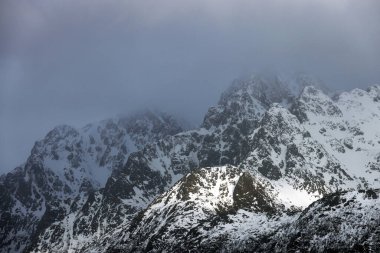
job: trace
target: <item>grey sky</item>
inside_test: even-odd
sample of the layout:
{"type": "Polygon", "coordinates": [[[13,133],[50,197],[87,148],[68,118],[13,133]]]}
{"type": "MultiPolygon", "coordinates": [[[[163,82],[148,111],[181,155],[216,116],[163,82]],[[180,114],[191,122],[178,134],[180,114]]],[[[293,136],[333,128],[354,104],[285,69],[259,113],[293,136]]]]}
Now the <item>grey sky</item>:
{"type": "Polygon", "coordinates": [[[233,1],[211,0],[195,0],[191,1],[169,0],[156,1],[152,0],[112,0],[108,1],[92,0],[2,0],[0,4],[0,173],[11,169],[26,160],[34,141],[41,138],[55,125],[65,123],[79,127],[87,123],[145,107],[157,107],[174,114],[179,114],[191,121],[200,122],[208,107],[216,103],[220,94],[235,77],[267,69],[283,72],[304,71],[320,78],[328,85],[341,89],[364,87],[380,82],[380,1],[376,0],[237,0],[233,1]]]}

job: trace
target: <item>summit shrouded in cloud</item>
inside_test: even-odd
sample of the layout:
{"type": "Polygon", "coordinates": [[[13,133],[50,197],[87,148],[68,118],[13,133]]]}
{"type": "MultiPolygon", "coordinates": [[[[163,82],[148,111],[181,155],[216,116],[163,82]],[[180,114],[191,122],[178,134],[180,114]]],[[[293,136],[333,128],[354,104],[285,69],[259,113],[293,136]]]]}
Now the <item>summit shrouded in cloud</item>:
{"type": "Polygon", "coordinates": [[[47,131],[57,125],[65,123],[79,127],[89,122],[103,119],[118,114],[125,114],[144,107],[155,107],[173,114],[178,114],[191,121],[199,123],[208,107],[216,103],[220,94],[234,78],[270,69],[280,73],[306,72],[318,77],[330,88],[344,90],[356,87],[365,87],[379,82],[380,30],[380,2],[375,0],[363,1],[348,0],[336,1],[303,1],[299,0],[281,1],[213,1],[176,1],[172,0],[156,1],[45,1],[19,1],[3,0],[0,6],[0,172],[9,171],[24,161],[36,139],[41,139],[47,131]]]}
{"type": "Polygon", "coordinates": [[[218,103],[209,108],[200,127],[186,130],[186,125],[165,113],[147,111],[129,116],[100,121],[78,128],[62,125],[51,130],[44,139],[37,141],[25,163],[0,178],[0,252],[156,252],[167,251],[174,252],[191,250],[195,252],[242,252],[246,251],[279,252],[289,249],[317,252],[323,251],[346,252],[379,252],[379,241],[380,131],[380,85],[333,94],[323,90],[330,90],[317,80],[304,75],[288,81],[281,76],[256,75],[250,78],[237,80],[222,93],[218,103]]]}
{"type": "Polygon", "coordinates": [[[379,0],[235,0],[196,0],[192,1],[172,0],[75,0],[0,0],[0,253],[49,252],[303,252],[380,252],[380,5],[379,0]]]}

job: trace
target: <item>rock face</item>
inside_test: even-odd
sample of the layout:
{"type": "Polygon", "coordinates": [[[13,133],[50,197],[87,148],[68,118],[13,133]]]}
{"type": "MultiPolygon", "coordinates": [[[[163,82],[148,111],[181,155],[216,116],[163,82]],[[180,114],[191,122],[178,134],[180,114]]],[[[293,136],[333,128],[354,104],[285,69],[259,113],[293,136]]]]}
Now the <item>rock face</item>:
{"type": "MultiPolygon", "coordinates": [[[[310,237],[291,234],[296,230],[314,233],[311,228],[300,224],[306,213],[330,196],[353,195],[366,200],[374,208],[373,215],[379,214],[377,198],[365,197],[371,188],[380,188],[380,86],[372,86],[367,91],[356,89],[332,98],[323,92],[323,86],[316,81],[305,76],[300,76],[291,82],[278,78],[255,77],[250,79],[237,81],[222,95],[218,105],[209,109],[200,128],[184,132],[179,123],[167,115],[151,113],[93,124],[79,130],[66,126],[59,127],[50,132],[43,141],[37,142],[27,162],[12,172],[0,178],[0,252],[43,251],[63,252],[148,251],[182,251],[188,249],[195,251],[253,251],[284,251],[288,249],[317,251],[310,237]],[[286,234],[292,235],[297,243],[304,239],[302,244],[286,241],[286,234]],[[277,248],[276,237],[282,244],[277,248]]],[[[353,237],[352,242],[372,250],[367,244],[376,245],[377,229],[368,232],[372,237],[363,244],[353,237]]],[[[335,207],[327,214],[331,219],[340,215],[335,207]]],[[[361,210],[357,202],[343,207],[361,210]]],[[[341,245],[337,242],[330,250],[338,250],[341,245]]],[[[372,221],[366,220],[363,225],[373,226],[372,221]]],[[[355,224],[347,218],[347,227],[355,224]]],[[[315,209],[317,213],[325,213],[324,209],[315,209]]],[[[316,227],[320,218],[315,218],[316,227]]]]}

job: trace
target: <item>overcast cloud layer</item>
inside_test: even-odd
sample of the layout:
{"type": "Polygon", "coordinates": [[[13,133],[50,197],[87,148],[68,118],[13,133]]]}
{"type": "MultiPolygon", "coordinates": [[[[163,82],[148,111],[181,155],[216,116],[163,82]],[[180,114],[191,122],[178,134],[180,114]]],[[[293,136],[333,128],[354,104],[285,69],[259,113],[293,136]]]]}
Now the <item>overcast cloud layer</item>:
{"type": "Polygon", "coordinates": [[[269,69],[287,73],[304,71],[320,78],[328,85],[338,89],[349,89],[355,87],[366,87],[380,81],[380,0],[282,0],[248,1],[194,0],[190,1],[168,0],[105,1],[95,0],[1,0],[0,6],[0,173],[8,171],[26,160],[34,141],[41,138],[56,125],[65,123],[79,127],[87,123],[145,107],[157,107],[174,114],[179,114],[191,121],[200,122],[208,107],[216,103],[220,94],[235,77],[269,69]]]}

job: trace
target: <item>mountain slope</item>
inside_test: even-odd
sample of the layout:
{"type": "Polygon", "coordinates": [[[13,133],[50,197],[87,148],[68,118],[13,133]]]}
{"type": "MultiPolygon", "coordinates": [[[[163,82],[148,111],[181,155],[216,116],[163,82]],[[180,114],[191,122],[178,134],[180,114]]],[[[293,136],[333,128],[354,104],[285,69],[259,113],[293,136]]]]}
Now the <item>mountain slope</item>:
{"type": "Polygon", "coordinates": [[[336,158],[328,153],[324,147],[315,139],[310,134],[304,127],[297,118],[286,109],[277,104],[273,104],[265,114],[260,122],[259,126],[250,137],[250,143],[251,151],[244,162],[239,166],[250,171],[255,175],[259,175],[267,179],[276,189],[283,203],[288,206],[293,205],[301,207],[305,207],[324,194],[340,189],[349,187],[353,185],[353,180],[347,173],[344,168],[336,158]]]}
{"type": "Polygon", "coordinates": [[[338,159],[341,164],[353,178],[357,178],[365,185],[372,187],[379,185],[380,175],[380,127],[380,85],[369,87],[366,91],[358,89],[343,93],[338,96],[335,101],[321,92],[311,87],[304,90],[297,102],[293,107],[292,111],[300,120],[304,122],[304,127],[310,132],[311,136],[319,141],[326,149],[331,154],[338,159]]]}

